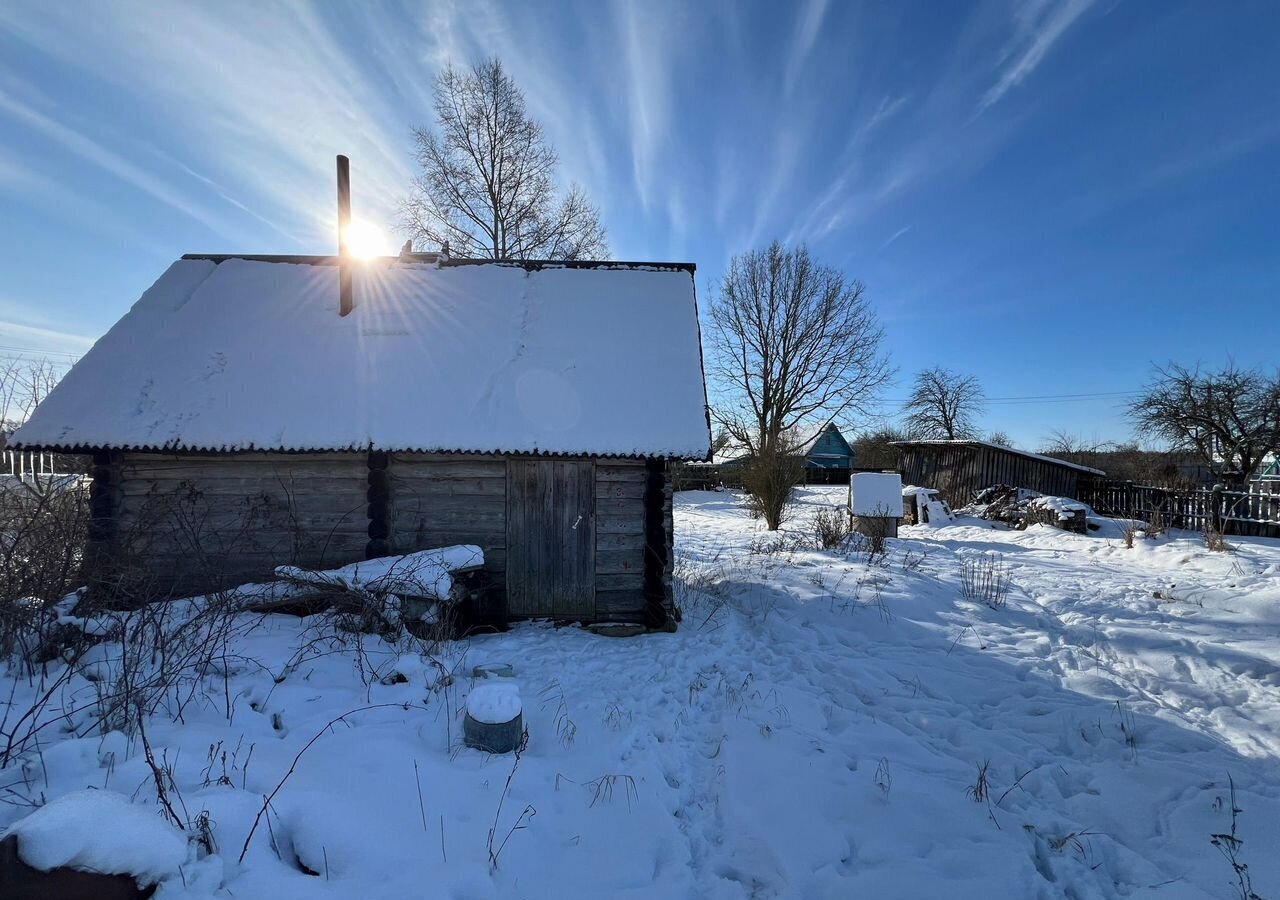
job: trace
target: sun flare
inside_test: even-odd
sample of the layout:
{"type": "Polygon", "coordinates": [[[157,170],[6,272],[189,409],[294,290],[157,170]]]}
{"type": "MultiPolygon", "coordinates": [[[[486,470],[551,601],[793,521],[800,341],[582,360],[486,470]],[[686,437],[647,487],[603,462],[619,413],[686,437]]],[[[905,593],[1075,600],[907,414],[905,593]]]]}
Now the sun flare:
{"type": "Polygon", "coordinates": [[[365,259],[389,253],[385,236],[379,228],[367,222],[355,221],[347,226],[345,237],[347,250],[354,257],[365,259]]]}

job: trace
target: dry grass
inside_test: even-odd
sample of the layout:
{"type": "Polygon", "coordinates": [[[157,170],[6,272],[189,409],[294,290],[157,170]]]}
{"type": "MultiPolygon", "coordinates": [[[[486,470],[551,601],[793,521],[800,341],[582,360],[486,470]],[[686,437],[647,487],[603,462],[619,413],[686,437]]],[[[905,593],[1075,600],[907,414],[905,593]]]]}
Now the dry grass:
{"type": "Polygon", "coordinates": [[[1008,566],[1004,562],[1003,557],[995,553],[984,553],[962,559],[961,564],[961,587],[964,598],[971,601],[982,603],[993,609],[999,610],[1005,607],[1012,582],[1008,566]]]}

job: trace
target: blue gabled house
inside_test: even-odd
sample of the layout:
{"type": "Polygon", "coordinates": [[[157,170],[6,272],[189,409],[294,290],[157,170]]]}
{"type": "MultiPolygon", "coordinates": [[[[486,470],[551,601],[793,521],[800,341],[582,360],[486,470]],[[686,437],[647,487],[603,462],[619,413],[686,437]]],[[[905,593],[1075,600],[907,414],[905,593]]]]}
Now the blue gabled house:
{"type": "Polygon", "coordinates": [[[806,471],[811,480],[830,480],[840,483],[846,480],[854,464],[854,451],[835,424],[830,422],[807,446],[804,451],[806,471]]]}

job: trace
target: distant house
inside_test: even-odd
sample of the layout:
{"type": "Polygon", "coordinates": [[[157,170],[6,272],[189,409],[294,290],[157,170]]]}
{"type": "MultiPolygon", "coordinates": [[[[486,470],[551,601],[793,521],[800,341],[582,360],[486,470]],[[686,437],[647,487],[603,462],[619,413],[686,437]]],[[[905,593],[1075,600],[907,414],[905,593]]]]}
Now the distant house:
{"type": "Polygon", "coordinates": [[[1270,455],[1264,459],[1250,480],[1254,482],[1266,484],[1280,484],[1280,457],[1270,455]]]}
{"type": "Polygon", "coordinates": [[[833,423],[828,423],[807,445],[804,450],[806,474],[809,480],[820,480],[835,483],[847,482],[854,463],[854,451],[837,426],[833,423]]]}
{"type": "Polygon", "coordinates": [[[1105,478],[1102,470],[978,440],[919,440],[893,442],[898,451],[903,480],[909,484],[938,490],[943,498],[955,508],[970,502],[977,491],[993,485],[1010,485],[1050,495],[1076,498],[1082,481],[1105,478]]]}
{"type": "Polygon", "coordinates": [[[708,458],[710,443],[692,264],[448,260],[428,253],[357,262],[339,257],[186,256],[174,263],[74,368],[14,436],[10,448],[93,455],[92,522],[86,565],[99,586],[135,577],[172,596],[207,590],[218,580],[268,580],[275,565],[328,566],[456,543],[476,543],[483,549],[490,588],[481,616],[499,620],[540,616],[667,625],[672,621],[672,525],[670,466],[674,460],[708,458]]]}

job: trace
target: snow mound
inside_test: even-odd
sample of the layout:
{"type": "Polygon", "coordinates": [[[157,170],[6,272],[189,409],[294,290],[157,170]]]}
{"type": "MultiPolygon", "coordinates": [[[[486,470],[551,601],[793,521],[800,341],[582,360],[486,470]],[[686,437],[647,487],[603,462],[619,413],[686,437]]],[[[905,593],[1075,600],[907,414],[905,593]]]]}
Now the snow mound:
{"type": "Polygon", "coordinates": [[[447,601],[453,587],[451,572],[483,565],[484,557],[480,547],[473,545],[455,545],[443,548],[358,562],[334,569],[315,571],[292,566],[276,567],[276,576],[297,582],[379,593],[401,594],[447,601]]]}
{"type": "Polygon", "coordinates": [[[1051,496],[1034,497],[1026,503],[1027,509],[1053,514],[1060,520],[1068,520],[1074,517],[1074,513],[1085,512],[1086,516],[1094,516],[1093,511],[1085,504],[1065,497],[1051,496]]]}
{"type": "Polygon", "coordinates": [[[185,835],[163,820],[155,809],[132,803],[124,795],[104,790],[80,790],[58,798],[12,826],[8,833],[18,836],[20,858],[30,866],[43,871],[64,867],[104,874],[131,875],[144,887],[177,874],[179,867],[187,858],[187,841],[185,835]]]}
{"type": "Polygon", "coordinates": [[[925,524],[937,526],[950,523],[954,520],[954,516],[946,503],[940,500],[932,499],[925,503],[925,524]]]}
{"type": "Polygon", "coordinates": [[[475,721],[486,724],[503,724],[513,721],[522,711],[522,704],[517,684],[510,681],[493,681],[474,687],[467,698],[467,714],[475,721]]]}

